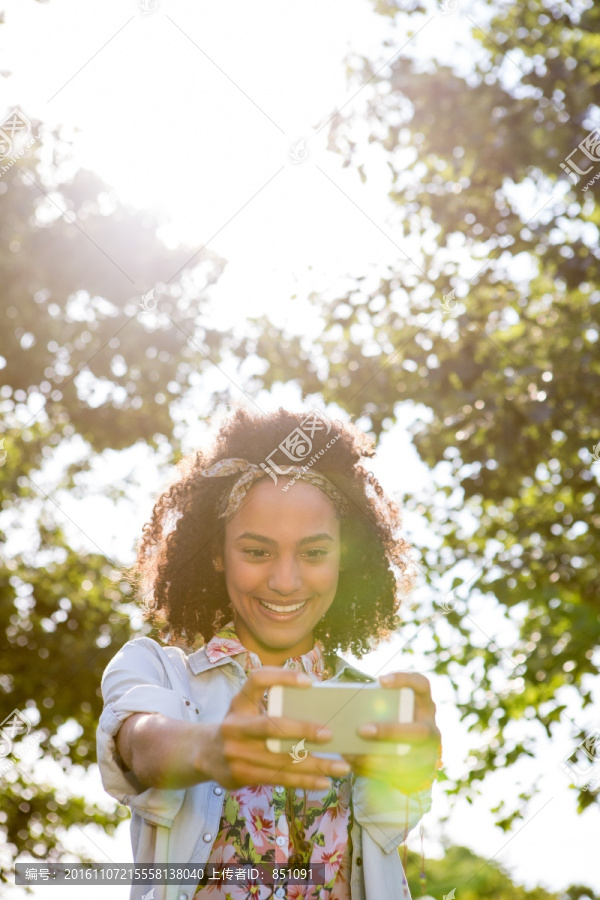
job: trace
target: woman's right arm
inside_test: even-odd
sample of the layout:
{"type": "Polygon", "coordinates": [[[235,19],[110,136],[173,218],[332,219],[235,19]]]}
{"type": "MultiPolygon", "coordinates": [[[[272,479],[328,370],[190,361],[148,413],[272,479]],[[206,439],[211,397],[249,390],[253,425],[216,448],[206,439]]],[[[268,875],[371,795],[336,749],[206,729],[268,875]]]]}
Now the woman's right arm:
{"type": "Polygon", "coordinates": [[[164,789],[180,789],[212,779],[207,767],[210,763],[211,749],[217,738],[218,724],[186,722],[169,718],[159,713],[137,713],[130,716],[123,722],[115,739],[118,752],[127,770],[132,771],[143,786],[164,789]]]}
{"type": "Polygon", "coordinates": [[[323,790],[330,786],[329,776],[339,776],[351,771],[346,761],[308,755],[299,766],[294,766],[288,753],[270,753],[265,746],[265,738],[291,737],[323,742],[331,739],[331,732],[320,723],[308,723],[282,717],[274,719],[261,712],[262,696],[266,688],[276,684],[299,684],[297,673],[279,668],[265,667],[251,672],[243,688],[233,698],[226,716],[221,723],[196,723],[173,719],[159,713],[134,713],[124,720],[115,738],[117,750],[126,768],[133,773],[143,786],[164,789],[180,789],[212,779],[229,790],[252,784],[278,784],[310,790],[323,790]]]}

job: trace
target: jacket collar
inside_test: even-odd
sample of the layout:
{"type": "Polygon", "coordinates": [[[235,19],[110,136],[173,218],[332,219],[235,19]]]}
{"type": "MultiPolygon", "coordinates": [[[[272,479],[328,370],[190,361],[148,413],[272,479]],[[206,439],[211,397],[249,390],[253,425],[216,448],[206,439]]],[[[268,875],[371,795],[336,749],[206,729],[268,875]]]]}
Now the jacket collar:
{"type": "MultiPolygon", "coordinates": [[[[261,661],[257,654],[247,649],[240,640],[236,631],[234,622],[230,621],[206,644],[206,654],[210,662],[214,664],[224,657],[236,657],[238,662],[244,666],[246,672],[261,667],[261,661]]],[[[320,641],[316,641],[312,649],[303,654],[289,657],[284,664],[284,668],[299,666],[310,676],[320,680],[326,677],[325,671],[326,665],[323,645],[320,641]]]]}
{"type": "MultiPolygon", "coordinates": [[[[232,665],[242,671],[242,666],[234,657],[240,653],[248,652],[239,641],[235,632],[233,622],[229,622],[206,644],[188,656],[187,661],[191,671],[195,675],[222,665],[232,665]]],[[[349,680],[367,682],[376,682],[377,680],[352,666],[336,653],[328,655],[327,660],[335,672],[330,680],[349,680]]],[[[313,649],[299,658],[311,672],[325,659],[321,642],[317,641],[313,649]]]]}

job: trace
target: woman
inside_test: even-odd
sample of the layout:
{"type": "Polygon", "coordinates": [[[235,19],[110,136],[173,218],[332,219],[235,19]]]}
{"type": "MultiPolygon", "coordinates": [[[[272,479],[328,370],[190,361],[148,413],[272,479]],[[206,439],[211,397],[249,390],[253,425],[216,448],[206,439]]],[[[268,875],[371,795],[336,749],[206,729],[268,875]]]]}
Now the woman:
{"type": "MultiPolygon", "coordinates": [[[[132,809],[131,831],[135,863],[207,867],[316,865],[320,884],[191,882],[154,887],[153,900],[239,900],[284,897],[312,900],[399,900],[410,898],[397,848],[428,808],[440,743],[429,685],[423,676],[398,672],[388,677],[385,687],[410,686],[415,692],[415,724],[377,727],[367,740],[411,743],[406,757],[308,754],[299,765],[287,754],[268,751],[265,740],[282,735],[327,743],[331,736],[324,722],[305,723],[266,715],[266,698],[270,685],[377,680],[348,665],[336,651],[350,650],[358,659],[397,629],[398,590],[409,586],[406,543],[398,534],[399,511],[359,461],[374,454],[372,442],[354,426],[333,423],[319,415],[284,411],[261,417],[239,407],[222,426],[211,448],[182,459],[176,481],[159,498],[144,530],[132,576],[141,596],[148,596],[144,611],[163,643],[141,637],[127,643],[109,663],[102,680],[104,707],[98,730],[98,757],[105,790],[132,809]]],[[[131,898],[143,898],[147,888],[133,885],[131,898]]]]}

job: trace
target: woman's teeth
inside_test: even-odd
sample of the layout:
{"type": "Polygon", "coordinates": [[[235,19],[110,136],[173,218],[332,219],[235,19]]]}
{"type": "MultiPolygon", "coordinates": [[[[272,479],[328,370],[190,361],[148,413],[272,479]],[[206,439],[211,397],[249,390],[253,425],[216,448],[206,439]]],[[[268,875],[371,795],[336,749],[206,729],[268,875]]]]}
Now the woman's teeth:
{"type": "Polygon", "coordinates": [[[265,603],[261,600],[258,601],[264,607],[271,611],[284,614],[293,612],[305,606],[308,601],[303,602],[295,605],[283,607],[265,603]]]}

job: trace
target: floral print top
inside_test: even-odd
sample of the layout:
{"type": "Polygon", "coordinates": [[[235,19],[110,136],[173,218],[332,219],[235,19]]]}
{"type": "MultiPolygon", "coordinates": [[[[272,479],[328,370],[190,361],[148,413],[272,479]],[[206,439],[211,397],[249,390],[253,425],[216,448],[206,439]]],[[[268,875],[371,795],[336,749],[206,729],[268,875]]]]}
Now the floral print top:
{"type": "MultiPolygon", "coordinates": [[[[301,818],[304,810],[304,790],[276,785],[251,785],[235,790],[227,790],[219,829],[206,865],[225,866],[265,864],[286,866],[294,851],[285,811],[286,791],[294,792],[294,813],[301,818]]],[[[289,900],[350,900],[351,839],[351,811],[350,806],[351,778],[351,774],[340,778],[333,778],[330,789],[306,792],[305,836],[307,841],[313,841],[310,864],[325,872],[325,884],[288,883],[284,895],[289,900]]],[[[274,893],[276,885],[228,881],[225,885],[216,880],[200,886],[193,898],[200,900],[267,900],[284,896],[280,888],[274,893]]],[[[207,658],[214,663],[226,656],[235,657],[246,673],[262,665],[258,656],[244,647],[238,639],[232,620],[206,644],[207,658]]],[[[316,641],[312,650],[300,656],[287,659],[283,668],[302,668],[313,680],[322,681],[330,676],[325,667],[324,649],[321,641],[316,641]]]]}

